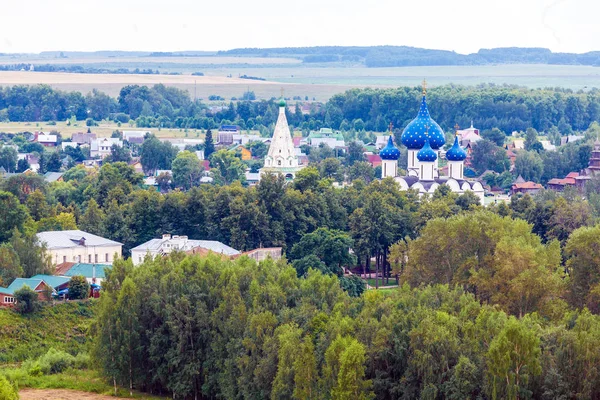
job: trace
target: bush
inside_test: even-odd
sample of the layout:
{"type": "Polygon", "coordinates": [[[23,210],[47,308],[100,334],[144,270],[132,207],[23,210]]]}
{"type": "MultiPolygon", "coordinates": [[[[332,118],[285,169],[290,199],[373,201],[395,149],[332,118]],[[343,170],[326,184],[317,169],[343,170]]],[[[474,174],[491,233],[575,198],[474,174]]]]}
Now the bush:
{"type": "Polygon", "coordinates": [[[17,386],[13,384],[4,376],[0,376],[0,400],[18,400],[19,398],[17,386]]]}
{"type": "Polygon", "coordinates": [[[75,365],[75,357],[66,352],[50,348],[46,354],[40,357],[37,361],[31,368],[33,369],[38,365],[43,374],[47,375],[60,373],[71,367],[75,365]]]}
{"type": "Polygon", "coordinates": [[[80,370],[83,369],[88,369],[91,365],[91,358],[89,354],[87,353],[83,352],[77,354],[74,359],[73,367],[80,370]]]}
{"type": "Polygon", "coordinates": [[[90,127],[93,126],[98,126],[98,123],[91,118],[88,118],[86,121],[86,126],[90,127]]]}
{"type": "Polygon", "coordinates": [[[15,308],[18,313],[25,314],[32,313],[38,311],[40,307],[40,301],[37,293],[28,286],[24,286],[24,287],[14,292],[14,295],[16,302],[15,308]]]}
{"type": "Polygon", "coordinates": [[[69,283],[69,299],[84,299],[88,298],[90,291],[90,286],[85,277],[83,276],[73,276],[69,283]]]}

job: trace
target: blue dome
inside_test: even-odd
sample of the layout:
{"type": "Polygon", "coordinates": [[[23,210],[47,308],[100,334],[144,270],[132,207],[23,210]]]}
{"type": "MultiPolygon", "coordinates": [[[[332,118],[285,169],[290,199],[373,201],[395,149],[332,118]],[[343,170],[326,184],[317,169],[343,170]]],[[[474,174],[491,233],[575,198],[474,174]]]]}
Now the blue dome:
{"type": "Polygon", "coordinates": [[[398,148],[394,145],[391,134],[389,137],[388,144],[381,150],[379,154],[381,159],[384,160],[398,160],[400,156],[400,152],[398,148]]]}
{"type": "Polygon", "coordinates": [[[419,149],[423,147],[426,139],[426,133],[428,133],[430,145],[433,149],[440,149],[445,143],[444,133],[440,126],[431,118],[427,107],[426,96],[423,95],[419,112],[416,118],[409,123],[404,130],[401,139],[402,143],[409,149],[419,149]]]}
{"type": "Polygon", "coordinates": [[[423,146],[419,152],[417,154],[417,159],[421,162],[435,162],[437,158],[437,154],[432,148],[430,145],[430,142],[428,138],[425,138],[425,142],[423,146]]]}
{"type": "Polygon", "coordinates": [[[446,159],[449,161],[463,161],[466,159],[467,155],[466,151],[462,148],[460,146],[458,142],[458,138],[456,135],[453,146],[446,152],[446,159]]]}

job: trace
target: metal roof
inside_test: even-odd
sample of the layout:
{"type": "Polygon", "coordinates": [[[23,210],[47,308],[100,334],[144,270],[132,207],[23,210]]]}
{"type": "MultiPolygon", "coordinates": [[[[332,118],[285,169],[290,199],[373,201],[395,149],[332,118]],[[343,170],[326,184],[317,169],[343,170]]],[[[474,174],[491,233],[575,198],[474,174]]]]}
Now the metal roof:
{"type": "MultiPolygon", "coordinates": [[[[179,248],[178,250],[185,251],[199,247],[218,253],[228,255],[235,255],[240,254],[240,252],[218,241],[204,240],[191,240],[187,239],[183,248],[179,248]]],[[[170,242],[169,239],[152,239],[130,250],[135,251],[159,251],[162,247],[164,243],[170,242]]]]}
{"type": "Polygon", "coordinates": [[[101,279],[105,279],[106,275],[104,270],[108,270],[112,269],[112,265],[102,264],[76,263],[63,274],[68,277],[77,276],[81,275],[87,278],[91,278],[95,277],[101,279]],[[94,273],[94,266],[95,268],[95,276],[94,273]]]}
{"type": "Polygon", "coordinates": [[[70,278],[65,277],[61,276],[47,275],[38,274],[30,278],[31,279],[37,279],[42,280],[54,288],[58,288],[57,287],[69,282],[70,278]]]}
{"type": "Polygon", "coordinates": [[[110,246],[123,245],[121,243],[104,238],[79,230],[67,230],[65,231],[53,231],[41,232],[37,234],[39,241],[46,243],[48,249],[69,248],[84,247],[79,242],[82,238],[85,239],[85,247],[106,246],[110,246]]]}

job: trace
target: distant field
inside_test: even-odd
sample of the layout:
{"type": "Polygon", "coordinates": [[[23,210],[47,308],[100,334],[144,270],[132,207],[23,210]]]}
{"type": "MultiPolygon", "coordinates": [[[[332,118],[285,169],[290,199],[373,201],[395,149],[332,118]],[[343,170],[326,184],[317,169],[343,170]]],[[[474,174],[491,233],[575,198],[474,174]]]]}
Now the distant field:
{"type": "MultiPolygon", "coordinates": [[[[600,88],[600,68],[588,66],[536,65],[455,66],[370,68],[358,66],[318,66],[303,64],[294,59],[238,57],[141,57],[136,58],[107,58],[108,64],[99,63],[97,59],[78,59],[95,68],[123,68],[158,69],[163,72],[177,72],[183,75],[101,74],[85,74],[30,72],[0,72],[0,85],[29,84],[45,83],[62,90],[74,90],[86,93],[96,88],[115,97],[124,85],[131,84],[150,85],[161,83],[187,90],[192,97],[206,99],[213,94],[228,98],[239,97],[247,90],[253,90],[260,100],[280,96],[280,89],[284,87],[286,97],[298,96],[325,102],[333,95],[355,87],[378,87],[419,86],[424,77],[431,86],[450,84],[475,85],[484,83],[513,84],[532,88],[561,87],[577,90],[600,88]],[[241,75],[265,78],[267,81],[240,79],[241,75]],[[240,65],[241,61],[255,61],[255,65],[240,65]],[[191,76],[194,71],[204,72],[205,76],[191,76]],[[208,65],[206,60],[214,60],[214,65],[208,65]]],[[[48,59],[48,61],[74,62],[77,59],[48,59]]]]}
{"type": "MultiPolygon", "coordinates": [[[[88,127],[85,125],[85,121],[79,121],[77,125],[73,126],[67,126],[66,122],[59,122],[55,125],[49,125],[42,122],[0,122],[0,132],[9,133],[17,133],[27,131],[31,132],[36,131],[41,131],[48,132],[54,130],[60,132],[64,140],[70,138],[73,133],[83,132],[87,132],[88,127]]],[[[101,137],[110,137],[115,130],[139,130],[150,131],[158,137],[169,138],[186,138],[186,132],[182,129],[175,129],[141,128],[131,127],[127,124],[123,124],[120,128],[116,123],[112,122],[108,123],[102,122],[98,126],[90,127],[91,131],[101,137]]],[[[200,130],[197,131],[192,129],[187,131],[187,138],[193,139],[205,137],[200,130]]]]}
{"type": "Polygon", "coordinates": [[[137,64],[152,63],[173,63],[196,64],[290,64],[301,63],[301,60],[295,58],[261,57],[213,56],[181,57],[106,57],[96,58],[92,57],[72,58],[36,57],[26,57],[0,56],[0,64],[15,64],[22,63],[43,64],[104,64],[133,63],[137,64]]]}

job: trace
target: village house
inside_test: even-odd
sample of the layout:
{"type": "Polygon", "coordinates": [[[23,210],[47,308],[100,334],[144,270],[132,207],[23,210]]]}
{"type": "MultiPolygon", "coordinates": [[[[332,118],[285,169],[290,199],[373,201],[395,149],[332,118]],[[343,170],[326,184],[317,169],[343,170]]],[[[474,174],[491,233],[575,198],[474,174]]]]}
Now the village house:
{"type": "Polygon", "coordinates": [[[482,140],[479,129],[473,127],[473,121],[471,121],[471,125],[469,128],[461,130],[457,128],[456,134],[459,140],[460,146],[465,147],[472,144],[482,140]]]}
{"type": "Polygon", "coordinates": [[[345,148],[345,141],[343,135],[339,132],[335,132],[329,128],[322,128],[317,132],[310,132],[310,133],[307,139],[308,143],[311,147],[318,147],[322,144],[328,145],[331,149],[340,148],[345,148]]]}
{"type": "Polygon", "coordinates": [[[143,262],[147,254],[153,258],[160,255],[164,255],[174,251],[182,251],[184,252],[193,251],[193,253],[200,252],[201,249],[228,256],[236,255],[240,254],[240,252],[218,241],[204,240],[192,240],[185,236],[163,234],[161,239],[152,239],[132,249],[131,250],[131,258],[135,266],[143,262]]]}
{"type": "Polygon", "coordinates": [[[37,293],[39,298],[43,300],[49,300],[47,293],[53,291],[52,287],[42,279],[30,278],[16,278],[7,288],[0,287],[0,306],[7,306],[12,307],[16,302],[14,294],[17,291],[21,289],[25,286],[29,287],[37,293]]]}
{"type": "Polygon", "coordinates": [[[74,276],[81,276],[85,277],[88,283],[101,285],[101,284],[106,277],[106,271],[112,270],[112,264],[81,263],[66,262],[56,266],[55,274],[63,278],[69,280],[74,276]]]}
{"type": "Polygon", "coordinates": [[[571,186],[575,187],[576,183],[576,178],[580,176],[578,172],[570,172],[564,179],[556,178],[550,179],[547,184],[548,189],[559,191],[563,191],[567,186],[571,186]]]}
{"type": "Polygon", "coordinates": [[[122,244],[114,241],[79,230],[68,230],[64,231],[53,231],[41,232],[37,234],[38,240],[42,243],[46,244],[48,253],[51,257],[52,262],[55,266],[66,262],[83,263],[111,264],[116,256],[121,258],[122,252],[122,244]]]}
{"type": "Polygon", "coordinates": [[[147,131],[123,131],[123,140],[128,142],[131,143],[138,144],[138,145],[143,143],[146,135],[146,134],[150,133],[147,131]]]}
{"type": "Polygon", "coordinates": [[[46,147],[54,147],[58,144],[57,143],[58,136],[49,133],[39,132],[35,132],[34,135],[34,139],[33,141],[38,143],[46,147]]]}
{"type": "Polygon", "coordinates": [[[111,154],[111,147],[114,145],[121,147],[123,146],[123,142],[117,138],[105,138],[100,139],[92,140],[90,148],[90,157],[98,157],[102,158],[102,159],[111,154]]]}
{"type": "Polygon", "coordinates": [[[520,193],[533,195],[537,193],[544,187],[540,184],[529,181],[525,181],[519,174],[519,176],[512,185],[511,190],[511,196],[520,193]]]}

